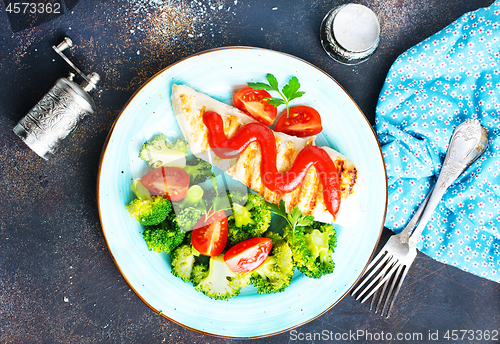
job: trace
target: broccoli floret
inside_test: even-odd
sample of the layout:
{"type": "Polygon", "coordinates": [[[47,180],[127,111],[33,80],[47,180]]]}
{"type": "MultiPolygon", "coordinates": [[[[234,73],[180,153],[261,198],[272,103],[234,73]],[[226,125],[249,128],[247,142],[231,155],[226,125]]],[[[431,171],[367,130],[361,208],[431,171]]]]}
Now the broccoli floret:
{"type": "Polygon", "coordinates": [[[185,232],[192,231],[197,223],[203,215],[205,213],[202,209],[198,208],[188,207],[189,208],[179,209],[172,220],[176,226],[176,227],[185,232]]]}
{"type": "Polygon", "coordinates": [[[171,252],[171,262],[172,274],[177,277],[181,278],[185,282],[191,282],[191,275],[195,261],[195,256],[193,253],[193,249],[192,245],[188,244],[182,244],[171,252]]]}
{"type": "MultiPolygon", "coordinates": [[[[232,203],[233,213],[228,218],[228,242],[229,246],[232,246],[248,239],[262,236],[269,227],[271,220],[271,213],[263,197],[253,193],[247,195],[247,202],[243,206],[234,201],[232,203]]],[[[232,199],[235,199],[234,194],[232,199]]]]}
{"type": "Polygon", "coordinates": [[[160,224],[155,226],[148,226],[144,229],[143,233],[143,237],[147,245],[149,250],[155,251],[160,253],[163,252],[167,254],[180,245],[185,237],[186,233],[179,228],[176,223],[174,223],[167,218],[167,219],[160,224]]]}
{"type": "Polygon", "coordinates": [[[203,279],[202,276],[205,270],[201,267],[195,266],[196,270],[194,271],[193,284],[195,284],[195,289],[213,299],[222,300],[227,300],[239,294],[240,290],[248,284],[250,276],[249,274],[239,274],[232,271],[228,268],[224,260],[224,255],[222,254],[215,257],[211,257],[209,263],[208,274],[203,279]]]}
{"type": "Polygon", "coordinates": [[[248,192],[244,192],[240,190],[233,190],[235,191],[227,192],[227,195],[232,205],[233,204],[235,203],[241,206],[243,206],[247,203],[248,197],[248,192]]]}
{"type": "Polygon", "coordinates": [[[183,152],[185,155],[186,157],[189,153],[189,149],[188,142],[182,139],[179,139],[174,143],[173,144],[167,141],[167,147],[173,150],[183,152]]]}
{"type": "Polygon", "coordinates": [[[191,281],[194,286],[198,285],[200,282],[207,278],[209,271],[208,264],[206,264],[199,262],[195,262],[192,269],[191,276],[191,281]]]}
{"type": "Polygon", "coordinates": [[[131,201],[126,207],[131,216],[138,221],[144,226],[157,225],[164,221],[171,212],[172,214],[172,205],[171,201],[164,197],[160,196],[152,196],[151,199],[146,199],[144,200],[137,198],[131,201]]]}
{"type": "Polygon", "coordinates": [[[140,158],[148,162],[153,169],[165,166],[171,166],[183,168],[186,164],[186,157],[188,153],[188,149],[187,142],[183,140],[177,140],[175,144],[170,143],[164,134],[157,134],[144,144],[139,154],[140,158]]]}
{"type": "Polygon", "coordinates": [[[197,184],[205,182],[208,178],[214,175],[212,171],[212,166],[210,163],[198,158],[195,158],[194,163],[190,163],[184,166],[183,168],[188,174],[190,178],[190,184],[197,184]]]}
{"type": "Polygon", "coordinates": [[[284,230],[284,237],[292,249],[294,263],[298,270],[308,277],[315,278],[320,278],[324,275],[332,273],[335,267],[333,260],[332,255],[336,246],[336,233],[332,224],[322,223],[314,220],[309,226],[296,226],[293,231],[287,226],[284,230]]]}
{"type": "Polygon", "coordinates": [[[294,265],[292,257],[292,252],[288,244],[278,233],[272,232],[267,232],[265,236],[272,239],[272,249],[269,255],[266,259],[263,264],[256,269],[252,271],[251,276],[250,283],[255,286],[260,294],[269,293],[275,293],[284,291],[286,287],[290,285],[294,271],[294,265]]]}
{"type": "Polygon", "coordinates": [[[206,211],[206,207],[203,201],[204,190],[198,185],[192,185],[189,189],[185,197],[179,202],[173,202],[175,216],[172,216],[172,220],[176,223],[181,230],[187,231],[191,231],[195,226],[198,221],[203,215],[206,211]]]}

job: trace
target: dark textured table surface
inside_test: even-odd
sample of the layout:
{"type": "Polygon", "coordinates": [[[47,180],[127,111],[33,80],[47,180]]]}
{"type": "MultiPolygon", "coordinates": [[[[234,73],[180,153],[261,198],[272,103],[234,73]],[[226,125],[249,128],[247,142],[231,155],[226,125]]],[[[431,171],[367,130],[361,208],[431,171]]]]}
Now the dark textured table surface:
{"type": "MultiPolygon", "coordinates": [[[[356,1],[372,8],[379,16],[381,27],[380,47],[367,62],[354,66],[342,65],[329,58],[319,42],[319,29],[322,19],[329,10],[344,1],[231,0],[191,1],[118,0],[110,1],[86,0],[63,0],[61,14],[32,17],[9,14],[6,9],[10,1],[0,2],[0,282],[0,343],[230,343],[236,340],[216,338],[193,332],[170,322],[149,309],[126,283],[110,256],[101,230],[96,199],[96,181],[100,155],[107,135],[115,119],[134,91],[158,71],[187,56],[210,48],[240,45],[267,48],[295,55],[317,66],[335,78],[355,100],[373,125],[378,94],[388,69],[399,54],[447,25],[466,12],[491,4],[493,0],[378,0],[356,1]],[[67,75],[69,67],[50,49],[67,35],[76,43],[70,54],[73,61],[85,71],[96,71],[103,77],[94,96],[98,113],[87,118],[65,142],[55,158],[45,162],[12,133],[12,128],[59,78],[67,75]]],[[[325,314],[296,330],[269,338],[249,340],[262,343],[335,342],[323,337],[310,340],[307,334],[357,332],[423,334],[423,342],[448,342],[441,336],[448,330],[500,330],[500,285],[436,262],[420,253],[407,276],[389,321],[371,312],[368,305],[358,303],[350,295],[325,314]],[[429,333],[440,332],[440,341],[429,340],[429,333]]],[[[385,230],[380,241],[381,246],[386,241],[390,233],[385,230]]],[[[362,338],[355,341],[351,337],[338,342],[368,342],[362,338]]],[[[419,342],[408,338],[407,343],[419,342]]],[[[465,339],[459,343],[475,342],[465,339]]]]}

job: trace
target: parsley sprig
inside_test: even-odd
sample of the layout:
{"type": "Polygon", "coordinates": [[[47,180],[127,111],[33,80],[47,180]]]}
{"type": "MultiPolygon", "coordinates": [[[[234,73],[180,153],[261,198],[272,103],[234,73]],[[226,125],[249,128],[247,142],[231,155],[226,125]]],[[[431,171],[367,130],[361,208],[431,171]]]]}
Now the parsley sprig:
{"type": "Polygon", "coordinates": [[[289,115],[289,103],[294,99],[301,97],[305,92],[299,91],[300,85],[297,77],[293,76],[284,87],[280,90],[278,82],[276,78],[273,74],[269,73],[266,76],[269,83],[259,82],[249,82],[248,86],[254,89],[259,90],[274,91],[278,93],[281,98],[275,97],[267,98],[269,99],[268,104],[274,105],[276,107],[283,104],[286,105],[287,115],[287,119],[289,115]]]}
{"type": "Polygon", "coordinates": [[[295,206],[292,210],[291,214],[288,214],[286,210],[285,203],[282,199],[278,205],[273,203],[267,202],[269,208],[270,208],[271,212],[284,218],[292,230],[293,232],[299,226],[303,226],[303,227],[311,225],[314,221],[314,217],[310,215],[303,215],[298,206],[295,206]]]}

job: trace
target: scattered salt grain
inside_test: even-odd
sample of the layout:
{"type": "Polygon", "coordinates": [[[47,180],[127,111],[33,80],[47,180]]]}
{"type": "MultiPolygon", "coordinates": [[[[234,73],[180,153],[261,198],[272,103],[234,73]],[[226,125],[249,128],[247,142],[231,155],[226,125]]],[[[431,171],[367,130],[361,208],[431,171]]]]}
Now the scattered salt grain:
{"type": "Polygon", "coordinates": [[[124,25],[131,34],[135,34],[138,30],[147,34],[151,42],[155,44],[170,45],[175,45],[177,41],[189,38],[202,37],[205,32],[213,37],[215,33],[219,34],[224,31],[220,26],[225,24],[217,24],[214,28],[213,22],[218,23],[217,18],[226,13],[230,13],[236,16],[235,8],[239,1],[234,0],[233,5],[226,4],[216,0],[201,1],[193,0],[189,1],[183,0],[127,0],[128,7],[121,8],[122,13],[110,13],[109,16],[116,16],[113,19],[124,25]]]}

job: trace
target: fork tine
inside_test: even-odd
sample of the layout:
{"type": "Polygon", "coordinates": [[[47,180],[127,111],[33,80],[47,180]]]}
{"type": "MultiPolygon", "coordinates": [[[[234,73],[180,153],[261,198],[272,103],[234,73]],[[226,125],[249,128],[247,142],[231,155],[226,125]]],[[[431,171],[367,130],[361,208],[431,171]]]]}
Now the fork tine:
{"type": "MultiPolygon", "coordinates": [[[[399,282],[398,286],[401,285],[402,281],[401,277],[404,272],[405,265],[401,264],[394,275],[390,288],[385,299],[385,300],[381,314],[382,315],[384,314],[387,308],[390,299],[394,289],[394,288],[399,278],[399,282]]],[[[397,295],[398,289],[396,289],[396,294],[392,296],[391,305],[392,305],[397,295]]],[[[386,318],[388,318],[389,313],[388,311],[386,318]]]]}
{"type": "Polygon", "coordinates": [[[408,272],[411,265],[407,265],[409,266],[405,266],[405,270],[404,270],[402,275],[400,279],[397,287],[395,291],[387,313],[386,318],[389,318],[390,314],[396,298],[398,294],[402,284],[408,272]]]}
{"type": "MultiPolygon", "coordinates": [[[[378,289],[373,295],[372,300],[370,306],[370,310],[372,310],[374,305],[375,305],[375,302],[380,299],[381,296],[379,292],[380,292],[380,289],[378,289]]],[[[375,312],[376,314],[376,311],[375,312]]]]}
{"type": "Polygon", "coordinates": [[[367,267],[365,271],[365,273],[367,272],[379,262],[384,256],[385,254],[387,257],[388,253],[387,248],[385,247],[383,247],[379,253],[377,255],[370,263],[367,267]]]}
{"type": "Polygon", "coordinates": [[[370,280],[370,282],[360,293],[356,298],[356,300],[360,299],[365,293],[371,290],[371,292],[360,302],[362,303],[366,301],[368,297],[372,295],[379,288],[381,284],[385,282],[387,274],[387,270],[391,268],[392,264],[394,264],[394,262],[388,261],[374,278],[370,280]],[[376,283],[376,287],[372,287],[376,283]]]}
{"type": "MultiPolygon", "coordinates": [[[[374,274],[379,271],[381,267],[389,263],[389,262],[392,258],[392,255],[386,254],[385,253],[387,252],[381,252],[382,254],[377,255],[377,256],[368,267],[365,271],[365,273],[369,271],[374,264],[375,266],[374,262],[378,262],[378,263],[377,267],[372,270],[369,274],[370,275],[365,275],[363,276],[363,280],[361,282],[351,294],[352,295],[354,296],[357,292],[361,290],[365,283],[369,281],[374,274]]],[[[359,296],[355,299],[358,300],[359,296]]]]}
{"type": "MultiPolygon", "coordinates": [[[[374,294],[372,298],[372,300],[370,304],[370,310],[373,310],[373,307],[377,299],[381,299],[379,297],[379,290],[377,290],[374,294]]],[[[375,309],[375,313],[377,312],[375,309]]],[[[378,308],[378,305],[377,306],[378,308]]]]}
{"type": "MultiPolygon", "coordinates": [[[[386,282],[385,282],[379,298],[378,299],[377,308],[376,306],[375,313],[378,313],[381,304],[384,299],[385,292],[388,285],[391,279],[387,279],[386,282]]],[[[374,297],[373,299],[375,299],[375,294],[374,297]]]]}
{"type": "Polygon", "coordinates": [[[378,266],[368,275],[365,278],[362,282],[356,289],[353,293],[354,296],[359,290],[359,294],[355,297],[357,301],[365,292],[371,288],[374,283],[381,279],[389,268],[391,264],[392,256],[387,256],[382,263],[378,266]],[[366,286],[364,284],[370,282],[366,286]],[[372,276],[377,273],[375,277],[372,276]]]}
{"type": "Polygon", "coordinates": [[[383,271],[377,276],[377,278],[372,281],[368,287],[364,290],[362,294],[357,297],[356,300],[358,299],[380,278],[378,277],[384,276],[378,284],[374,287],[371,290],[364,298],[361,302],[362,303],[363,303],[388,279],[392,276],[400,264],[400,262],[398,261],[394,261],[391,265],[387,265],[385,266],[383,271]],[[385,273],[389,267],[391,267],[389,271],[385,273]]]}

